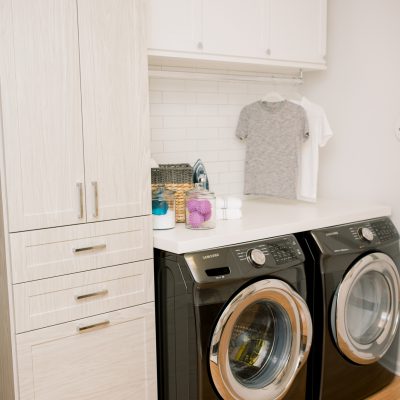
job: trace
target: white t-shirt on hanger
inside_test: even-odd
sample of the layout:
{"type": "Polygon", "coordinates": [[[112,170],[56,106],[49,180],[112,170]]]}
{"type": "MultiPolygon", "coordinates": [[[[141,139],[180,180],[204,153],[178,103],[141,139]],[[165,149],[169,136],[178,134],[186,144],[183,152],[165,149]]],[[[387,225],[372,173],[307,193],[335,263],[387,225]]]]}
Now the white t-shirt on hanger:
{"type": "Polygon", "coordinates": [[[329,125],[324,109],[320,106],[311,102],[304,97],[299,101],[292,101],[303,107],[307,115],[309,130],[309,139],[303,142],[301,152],[301,163],[298,176],[299,177],[297,193],[297,199],[311,202],[315,202],[317,198],[318,170],[319,166],[319,147],[325,146],[329,139],[332,137],[333,133],[329,125]]]}

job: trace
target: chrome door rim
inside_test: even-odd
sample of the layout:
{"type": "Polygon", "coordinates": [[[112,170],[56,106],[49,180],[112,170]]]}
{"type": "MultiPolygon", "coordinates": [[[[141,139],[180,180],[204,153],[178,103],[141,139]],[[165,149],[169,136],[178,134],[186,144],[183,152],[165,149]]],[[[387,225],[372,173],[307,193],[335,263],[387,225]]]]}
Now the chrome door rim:
{"type": "Polygon", "coordinates": [[[399,320],[399,308],[400,280],[396,265],[390,257],[382,253],[372,253],[359,260],[348,272],[337,289],[332,306],[332,329],[335,340],[340,351],[348,358],[352,361],[358,364],[365,365],[376,362],[383,357],[393,341],[397,328],[399,320]],[[362,344],[356,341],[348,332],[346,320],[347,299],[357,281],[368,272],[373,272],[380,273],[385,279],[390,289],[390,298],[391,304],[387,322],[377,338],[373,342],[366,344],[362,344]]]}
{"type": "Polygon", "coordinates": [[[234,297],[224,310],[217,324],[212,337],[209,363],[214,384],[222,397],[227,400],[245,400],[250,398],[254,400],[279,400],[286,394],[298,372],[307,359],[312,339],[312,326],[311,317],[305,302],[291,287],[282,281],[274,279],[269,279],[256,282],[246,287],[234,297]],[[261,300],[267,300],[275,302],[283,307],[288,315],[293,332],[292,343],[288,358],[282,369],[271,383],[260,389],[248,388],[236,380],[232,373],[229,363],[229,344],[233,327],[241,314],[249,305],[261,300]]]}

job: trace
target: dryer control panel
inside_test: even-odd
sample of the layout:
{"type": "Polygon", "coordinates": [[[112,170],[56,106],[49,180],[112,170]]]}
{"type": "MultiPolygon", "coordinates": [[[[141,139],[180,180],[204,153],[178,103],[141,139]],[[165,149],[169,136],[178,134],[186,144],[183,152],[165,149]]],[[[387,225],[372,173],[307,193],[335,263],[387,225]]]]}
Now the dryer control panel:
{"type": "Polygon", "coordinates": [[[323,253],[332,254],[344,253],[372,248],[382,244],[394,241],[399,240],[399,235],[397,229],[389,218],[385,217],[376,219],[364,221],[321,229],[311,231],[311,233],[323,253]]]}
{"type": "Polygon", "coordinates": [[[296,239],[292,234],[280,237],[245,243],[234,246],[222,248],[218,248],[200,252],[184,254],[184,256],[194,278],[198,283],[210,282],[221,279],[237,278],[245,276],[255,276],[262,275],[301,264],[305,259],[304,254],[299,245],[296,239]]]}

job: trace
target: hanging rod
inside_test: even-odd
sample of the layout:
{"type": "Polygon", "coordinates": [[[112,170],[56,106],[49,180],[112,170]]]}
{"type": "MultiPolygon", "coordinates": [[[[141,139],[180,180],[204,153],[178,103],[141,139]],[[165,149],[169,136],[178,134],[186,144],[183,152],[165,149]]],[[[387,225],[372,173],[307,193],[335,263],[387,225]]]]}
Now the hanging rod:
{"type": "Polygon", "coordinates": [[[255,73],[247,74],[239,72],[221,72],[212,71],[210,72],[186,71],[167,69],[153,69],[150,67],[149,72],[149,76],[155,78],[168,78],[188,80],[205,80],[228,81],[235,82],[239,81],[250,82],[257,82],[292,83],[299,84],[303,83],[303,72],[300,68],[298,75],[273,74],[275,73],[268,74],[264,73],[259,74],[255,73]]]}

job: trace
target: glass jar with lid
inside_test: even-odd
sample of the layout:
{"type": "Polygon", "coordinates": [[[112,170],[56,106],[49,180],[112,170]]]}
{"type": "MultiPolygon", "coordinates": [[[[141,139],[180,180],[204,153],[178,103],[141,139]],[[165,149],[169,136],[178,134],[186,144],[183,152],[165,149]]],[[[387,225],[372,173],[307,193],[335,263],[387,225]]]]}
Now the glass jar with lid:
{"type": "Polygon", "coordinates": [[[186,228],[191,229],[211,229],[216,227],[216,201],[215,194],[204,188],[202,183],[197,183],[194,188],[186,193],[186,228]]]}
{"type": "Polygon", "coordinates": [[[153,229],[156,230],[171,229],[175,227],[175,194],[173,191],[169,190],[162,186],[160,186],[152,191],[152,207],[153,225],[153,229]]]}

